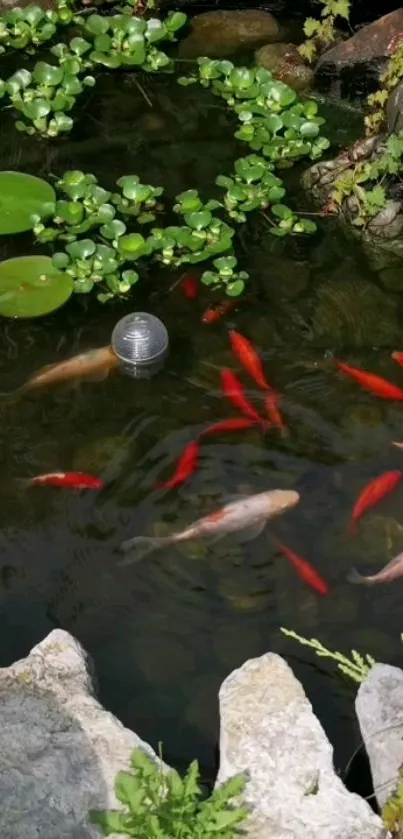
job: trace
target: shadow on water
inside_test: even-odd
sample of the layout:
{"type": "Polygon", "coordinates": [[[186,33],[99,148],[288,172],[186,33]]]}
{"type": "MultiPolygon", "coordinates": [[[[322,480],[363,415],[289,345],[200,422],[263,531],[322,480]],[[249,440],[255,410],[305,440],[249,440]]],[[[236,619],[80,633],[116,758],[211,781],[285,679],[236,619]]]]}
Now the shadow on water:
{"type": "MultiPolygon", "coordinates": [[[[0,334],[0,392],[18,387],[35,369],[90,347],[108,344],[114,324],[125,312],[146,307],[164,319],[172,339],[172,350],[164,372],[150,382],[129,380],[116,373],[104,382],[62,387],[0,406],[0,437],[3,457],[0,490],[0,665],[10,665],[56,625],[74,633],[95,659],[102,701],[126,724],[155,746],[162,739],[166,756],[179,765],[197,756],[209,772],[214,766],[218,727],[218,686],[228,673],[248,658],[273,650],[298,659],[298,672],[336,748],[336,764],[342,769],[357,744],[351,690],[339,679],[330,663],[314,667],[313,654],[282,636],[278,626],[286,626],[345,652],[355,647],[385,661],[401,661],[400,585],[368,592],[347,585],[346,576],[352,564],[371,572],[403,547],[400,489],[364,520],[354,538],[345,532],[352,506],[365,482],[386,468],[399,467],[403,455],[393,451],[389,441],[401,438],[402,409],[394,404],[381,404],[334,372],[334,354],[398,382],[402,375],[389,357],[402,335],[402,297],[385,291],[377,274],[370,271],[360,251],[346,241],[332,223],[310,240],[274,241],[263,218],[257,217],[240,234],[241,263],[250,271],[252,295],[226,320],[208,329],[200,320],[209,299],[206,289],[197,301],[188,301],[177,287],[171,294],[161,294],[178,276],[151,269],[130,302],[105,307],[78,297],[59,313],[35,323],[2,323],[0,334]],[[289,546],[313,562],[332,587],[329,598],[321,598],[307,588],[265,535],[243,546],[220,544],[207,548],[199,543],[154,554],[138,565],[120,567],[116,548],[131,535],[173,530],[211,510],[247,482],[253,489],[296,488],[301,494],[301,504],[269,528],[289,546]],[[269,380],[282,392],[284,413],[292,434],[285,441],[273,431],[263,438],[257,429],[204,443],[195,479],[175,492],[154,492],[153,483],[170,475],[182,447],[210,422],[234,415],[219,391],[219,371],[225,366],[240,371],[229,349],[227,327],[234,326],[253,340],[263,356],[269,380]],[[16,479],[48,471],[82,469],[104,476],[108,485],[104,492],[75,494],[44,488],[22,490],[16,479]]],[[[71,137],[46,148],[5,129],[2,166],[55,176],[72,167],[94,172],[106,188],[123,174],[138,172],[144,182],[164,185],[169,196],[193,185],[212,196],[216,174],[228,171],[240,148],[231,138],[231,119],[208,93],[175,87],[172,80],[146,81],[151,110],[134,84],[105,75],[71,137]]],[[[23,236],[1,242],[1,257],[34,251],[30,237],[23,236]]],[[[297,171],[290,176],[294,206],[303,206],[297,171]]],[[[258,407],[261,396],[244,375],[244,384],[258,407]]]]}

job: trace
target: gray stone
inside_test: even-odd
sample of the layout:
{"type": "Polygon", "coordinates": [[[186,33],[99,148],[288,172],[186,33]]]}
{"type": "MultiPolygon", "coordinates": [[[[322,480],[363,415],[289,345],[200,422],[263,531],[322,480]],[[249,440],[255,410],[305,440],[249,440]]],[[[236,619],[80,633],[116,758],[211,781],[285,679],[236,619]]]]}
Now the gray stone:
{"type": "Polygon", "coordinates": [[[129,768],[130,753],[139,746],[156,760],[153,750],[135,734],[127,729],[110,713],[103,709],[94,696],[88,657],[77,641],[65,631],[55,630],[33,649],[27,657],[0,671],[0,836],[4,839],[100,839],[99,830],[86,819],[89,809],[118,808],[113,790],[115,776],[119,770],[129,768]]]}
{"type": "Polygon", "coordinates": [[[201,56],[215,58],[224,58],[235,54],[241,50],[252,49],[264,44],[280,40],[281,30],[274,16],[268,12],[257,9],[246,9],[242,10],[217,10],[203,13],[194,17],[191,22],[191,33],[179,43],[179,55],[184,58],[195,58],[201,56]]]}
{"type": "Polygon", "coordinates": [[[220,767],[217,784],[237,773],[246,771],[248,776],[245,797],[251,812],[246,825],[246,834],[254,839],[357,839],[380,839],[385,836],[381,821],[362,798],[347,791],[333,767],[333,750],[301,686],[286,663],[277,655],[269,653],[259,658],[249,660],[225,680],[219,692],[221,729],[220,742],[220,767]]]}
{"type": "Polygon", "coordinates": [[[400,82],[392,91],[388,99],[386,109],[388,132],[391,133],[399,133],[403,128],[403,82],[400,82]]]}
{"type": "Polygon", "coordinates": [[[382,806],[396,785],[399,768],[403,762],[403,671],[396,667],[383,664],[376,664],[371,669],[367,678],[359,687],[355,705],[362,736],[370,763],[374,788],[379,805],[382,806]]]}

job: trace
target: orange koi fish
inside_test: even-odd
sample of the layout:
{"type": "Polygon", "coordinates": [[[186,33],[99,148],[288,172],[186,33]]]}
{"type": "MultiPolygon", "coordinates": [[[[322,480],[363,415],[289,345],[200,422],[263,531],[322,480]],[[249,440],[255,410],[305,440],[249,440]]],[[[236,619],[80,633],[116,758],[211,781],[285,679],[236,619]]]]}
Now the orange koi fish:
{"type": "Polygon", "coordinates": [[[239,301],[232,300],[226,299],[207,309],[202,316],[201,320],[205,324],[209,325],[218,322],[224,316],[234,309],[238,305],[239,301]]]}
{"type": "Polygon", "coordinates": [[[394,359],[399,365],[403,367],[403,352],[395,351],[391,354],[392,359],[394,359]]]}
{"type": "Polygon", "coordinates": [[[177,468],[172,478],[165,482],[158,482],[155,486],[156,489],[170,489],[175,488],[184,483],[187,479],[193,475],[197,468],[200,449],[200,445],[198,441],[192,441],[184,450],[178,462],[177,468]]]}
{"type": "Polygon", "coordinates": [[[392,383],[378,376],[365,371],[354,368],[336,360],[335,364],[341,371],[350,376],[360,385],[375,395],[385,399],[403,400],[403,390],[392,383]]]}
{"type": "Polygon", "coordinates": [[[180,284],[180,288],[181,287],[186,297],[191,300],[196,299],[199,293],[199,279],[197,275],[193,273],[190,273],[185,275],[180,284]]]}
{"type": "Polygon", "coordinates": [[[242,386],[236,375],[229,370],[223,370],[221,373],[221,380],[223,392],[232,403],[236,407],[246,416],[262,426],[265,431],[270,424],[261,417],[251,403],[246,397],[242,386]]]}
{"type": "Polygon", "coordinates": [[[81,472],[58,472],[39,475],[24,481],[29,486],[39,485],[82,490],[87,489],[101,490],[104,486],[104,482],[100,478],[81,472]]]}
{"type": "Polygon", "coordinates": [[[366,511],[374,506],[387,495],[391,493],[397,486],[400,482],[403,476],[403,472],[399,470],[388,471],[377,477],[367,484],[361,492],[353,509],[351,521],[349,527],[349,532],[355,532],[357,521],[363,516],[366,511]]]}
{"type": "Polygon", "coordinates": [[[266,411],[270,421],[275,427],[279,428],[283,437],[289,435],[289,430],[285,424],[279,408],[280,396],[277,392],[272,389],[270,389],[267,393],[264,400],[266,411]]]}
{"type": "Polygon", "coordinates": [[[329,588],[328,584],[308,561],[302,558],[289,548],[277,540],[276,541],[279,547],[282,552],[289,560],[296,570],[299,575],[309,586],[322,595],[327,595],[329,592],[329,588]]]}
{"type": "Polygon", "coordinates": [[[244,417],[246,418],[232,418],[218,422],[210,426],[201,433],[200,437],[229,432],[230,431],[238,431],[245,430],[255,425],[257,421],[244,417]]]}
{"type": "Polygon", "coordinates": [[[248,373],[263,390],[270,390],[270,386],[267,381],[264,374],[262,362],[256,350],[253,345],[245,336],[234,330],[229,330],[229,336],[232,350],[248,373]]]}
{"type": "Polygon", "coordinates": [[[31,391],[38,388],[51,386],[76,379],[89,379],[100,381],[106,378],[111,370],[117,366],[119,361],[111,346],[107,346],[96,349],[92,349],[61,362],[48,365],[39,370],[36,374],[9,396],[31,391]]]}
{"type": "Polygon", "coordinates": [[[162,537],[137,536],[128,540],[121,545],[121,550],[126,552],[135,548],[137,555],[127,561],[131,562],[137,561],[157,549],[201,537],[219,539],[230,533],[241,533],[250,529],[253,534],[252,538],[258,536],[263,530],[267,521],[294,507],[299,503],[300,497],[296,491],[276,489],[252,495],[234,501],[198,520],[180,532],[162,537]]]}

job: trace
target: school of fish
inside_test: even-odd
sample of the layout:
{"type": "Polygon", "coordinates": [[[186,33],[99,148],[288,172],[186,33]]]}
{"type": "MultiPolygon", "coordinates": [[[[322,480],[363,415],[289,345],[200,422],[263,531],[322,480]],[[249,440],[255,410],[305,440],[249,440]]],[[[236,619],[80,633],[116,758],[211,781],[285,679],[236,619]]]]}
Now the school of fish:
{"type": "MultiPolygon", "coordinates": [[[[247,431],[258,426],[264,435],[271,429],[276,429],[284,438],[291,433],[282,415],[281,394],[269,383],[264,370],[262,360],[252,342],[238,331],[230,329],[228,333],[230,347],[235,358],[262,392],[262,413],[249,399],[237,374],[232,369],[221,369],[220,380],[222,394],[240,415],[215,422],[200,432],[196,440],[191,441],[184,449],[171,478],[155,483],[155,489],[170,490],[178,488],[191,478],[198,468],[201,444],[205,439],[215,435],[247,431]]],[[[240,497],[198,520],[183,530],[163,537],[135,536],[121,544],[121,550],[129,555],[123,563],[134,562],[163,547],[197,538],[201,538],[213,542],[235,532],[241,542],[259,536],[268,521],[295,507],[299,502],[301,496],[294,490],[271,489],[263,492],[240,497]]],[[[118,364],[118,360],[110,345],[92,349],[59,363],[43,367],[17,390],[3,396],[14,398],[38,389],[75,381],[103,381],[118,364]]],[[[360,520],[367,512],[398,487],[403,477],[403,470],[387,471],[371,480],[362,490],[353,508],[348,531],[354,533],[360,520]]],[[[87,490],[102,490],[105,485],[101,478],[81,472],[58,472],[35,475],[20,482],[27,487],[46,486],[80,491],[87,490]]],[[[373,395],[382,399],[403,401],[403,390],[395,384],[367,371],[355,368],[335,358],[335,368],[373,395]]],[[[302,580],[320,595],[329,594],[329,586],[313,565],[285,544],[274,537],[278,550],[288,560],[302,580]]],[[[390,561],[377,574],[366,576],[361,574],[353,567],[346,578],[352,583],[370,586],[391,582],[403,576],[403,552],[390,561]]],[[[236,306],[235,301],[225,300],[203,313],[202,322],[206,324],[215,323],[236,306]]],[[[193,301],[199,294],[199,279],[194,273],[181,278],[180,285],[187,298],[193,301]]],[[[403,368],[403,352],[395,351],[391,357],[403,368]]],[[[403,442],[393,441],[394,447],[403,451],[403,442]]]]}

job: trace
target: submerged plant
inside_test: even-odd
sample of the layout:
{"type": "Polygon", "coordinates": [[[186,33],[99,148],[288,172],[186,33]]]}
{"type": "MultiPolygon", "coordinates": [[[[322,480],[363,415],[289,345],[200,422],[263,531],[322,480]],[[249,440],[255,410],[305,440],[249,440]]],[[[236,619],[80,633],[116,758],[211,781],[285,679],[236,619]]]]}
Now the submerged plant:
{"type": "Polygon", "coordinates": [[[336,662],[339,670],[357,683],[361,683],[367,676],[375,661],[369,654],[362,655],[355,650],[352,650],[350,659],[342,653],[328,649],[316,638],[307,639],[291,630],[281,627],[280,630],[283,634],[295,640],[302,645],[310,647],[319,657],[331,659],[336,662]]]}
{"type": "Polygon", "coordinates": [[[234,839],[238,834],[237,827],[246,819],[248,812],[246,807],[234,805],[234,799],[242,793],[245,783],[243,776],[236,776],[218,787],[207,800],[202,800],[202,791],[199,784],[199,772],[197,760],[192,763],[183,778],[173,769],[166,771],[141,749],[137,748],[132,752],[131,763],[132,772],[119,772],[115,781],[115,794],[125,810],[90,811],[90,820],[100,828],[103,836],[117,834],[132,839],[217,839],[234,839]]]}

